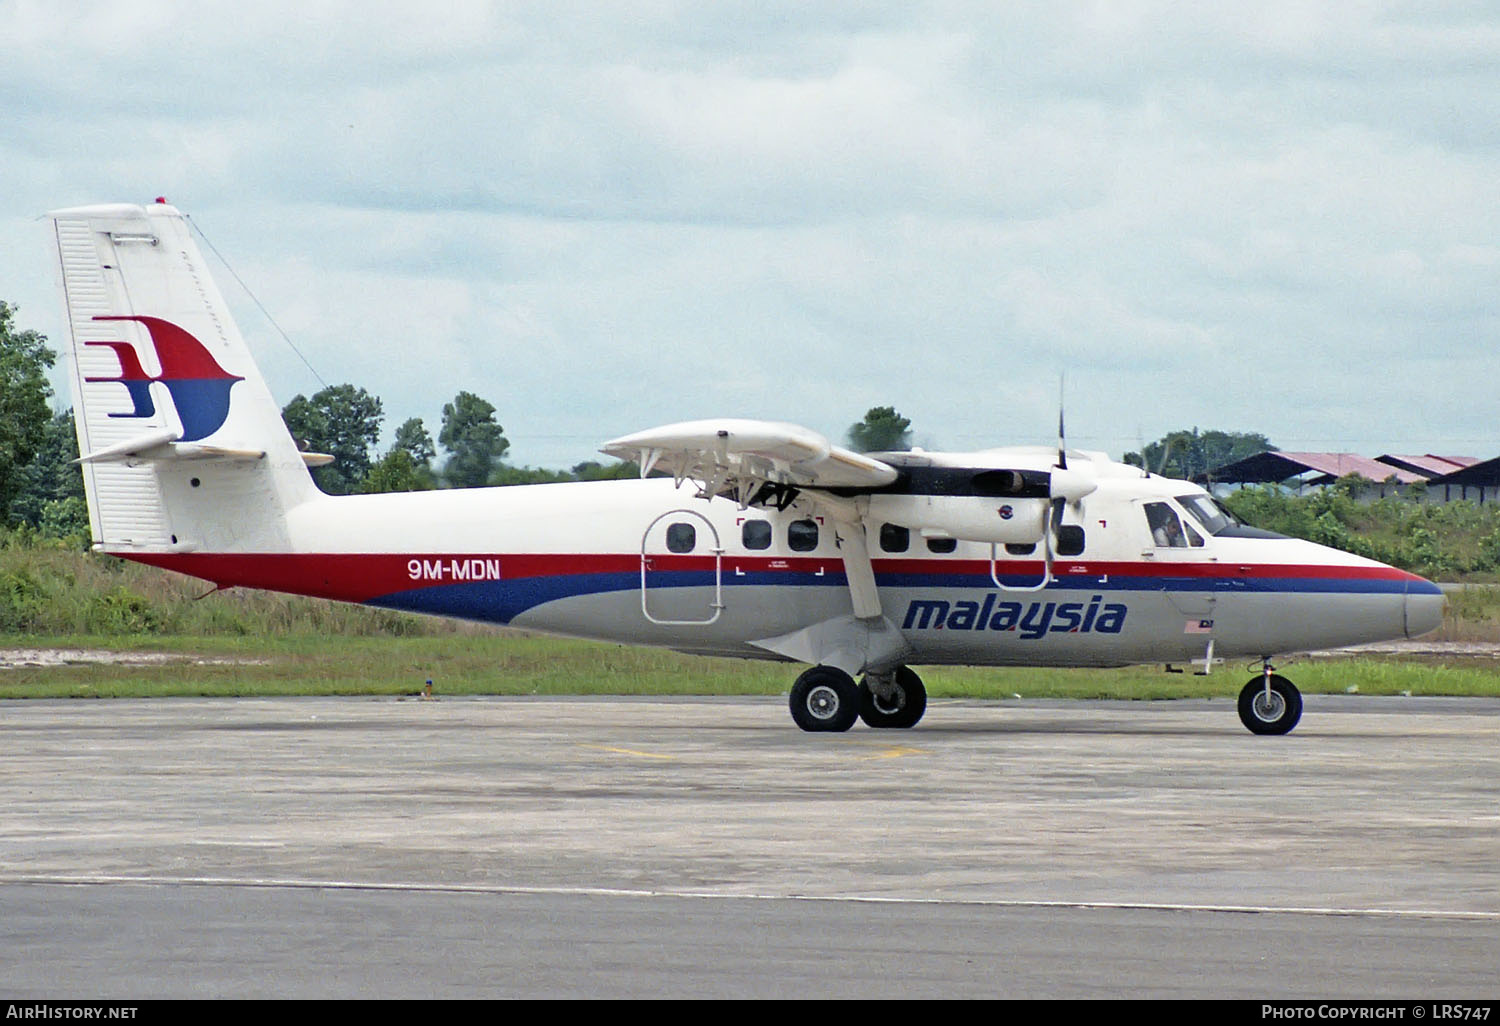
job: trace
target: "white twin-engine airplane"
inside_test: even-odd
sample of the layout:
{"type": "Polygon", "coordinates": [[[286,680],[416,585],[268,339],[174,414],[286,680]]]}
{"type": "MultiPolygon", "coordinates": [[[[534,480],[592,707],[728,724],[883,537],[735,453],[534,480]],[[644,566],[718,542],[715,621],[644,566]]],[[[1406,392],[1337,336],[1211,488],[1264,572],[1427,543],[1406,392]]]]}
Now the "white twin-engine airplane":
{"type": "Polygon", "coordinates": [[[1432,582],[1375,561],[1244,526],[1201,488],[1063,446],[861,455],[796,425],[739,419],[695,421],[625,435],[602,446],[611,455],[640,461],[643,480],[330,497],[317,490],[307,470],[320,459],[297,450],[179,211],[159,199],[155,204],[90,206],[52,213],[71,341],[69,368],[95,549],[227,586],[246,586],[710,655],[784,659],[811,664],[789,692],[792,717],[806,731],[844,731],[860,718],[871,727],[913,727],[923,715],[927,694],[911,664],[1107,667],[1149,662],[1212,664],[1234,656],[1262,664],[1239,697],[1240,719],[1256,734],[1286,734],[1301,717],[1301,694],[1270,664],[1273,654],[1420,635],[1440,625],[1444,599],[1432,582]]]}

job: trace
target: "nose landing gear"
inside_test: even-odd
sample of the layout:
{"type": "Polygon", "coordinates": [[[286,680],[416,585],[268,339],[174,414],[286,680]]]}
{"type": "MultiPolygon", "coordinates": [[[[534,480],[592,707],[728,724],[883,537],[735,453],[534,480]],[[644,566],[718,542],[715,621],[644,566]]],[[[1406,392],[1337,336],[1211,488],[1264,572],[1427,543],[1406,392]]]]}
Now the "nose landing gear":
{"type": "Polygon", "coordinates": [[[1243,724],[1253,733],[1260,735],[1280,735],[1288,733],[1298,724],[1302,711],[1302,698],[1298,689],[1287,679],[1275,673],[1269,661],[1265,661],[1262,674],[1249,681],[1241,691],[1238,701],[1238,711],[1243,724]]]}

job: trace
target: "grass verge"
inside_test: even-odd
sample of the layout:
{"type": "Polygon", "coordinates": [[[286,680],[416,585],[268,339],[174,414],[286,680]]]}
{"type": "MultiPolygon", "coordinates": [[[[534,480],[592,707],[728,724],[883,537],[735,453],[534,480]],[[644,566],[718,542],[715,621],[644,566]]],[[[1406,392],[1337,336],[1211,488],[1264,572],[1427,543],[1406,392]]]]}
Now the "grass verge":
{"type": "MultiPolygon", "coordinates": [[[[0,698],[345,695],[416,695],[431,678],[435,695],[779,695],[785,693],[801,668],[783,663],[687,656],[667,651],[497,631],[484,633],[393,637],[296,634],[272,637],[52,636],[0,635],[0,648],[80,649],[167,655],[170,661],[145,665],[91,662],[0,670],[0,698]]],[[[1256,667],[1231,663],[1206,676],[1164,673],[1158,665],[1105,670],[1030,668],[918,667],[933,698],[1084,698],[1151,699],[1236,696],[1256,667]]],[[[1500,664],[1491,659],[1439,660],[1344,658],[1289,661],[1277,665],[1306,693],[1449,695],[1500,695],[1500,664]]]]}

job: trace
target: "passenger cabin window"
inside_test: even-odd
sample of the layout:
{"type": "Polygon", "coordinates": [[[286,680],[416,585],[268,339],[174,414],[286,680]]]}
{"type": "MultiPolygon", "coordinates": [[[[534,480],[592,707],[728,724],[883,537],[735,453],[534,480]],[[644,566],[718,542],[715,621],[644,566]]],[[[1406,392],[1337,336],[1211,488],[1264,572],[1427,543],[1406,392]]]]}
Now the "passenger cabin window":
{"type": "Polygon", "coordinates": [[[764,550],[770,547],[772,540],[772,527],[768,521],[758,520],[747,520],[742,527],[742,545],[749,550],[764,550]]]}
{"type": "Polygon", "coordinates": [[[791,550],[797,552],[808,552],[816,549],[819,541],[819,529],[817,523],[809,518],[791,522],[788,526],[788,545],[791,550]]]}
{"type": "Polygon", "coordinates": [[[1182,548],[1189,547],[1202,547],[1204,543],[1202,536],[1190,526],[1184,527],[1178,516],[1168,504],[1161,502],[1145,503],[1144,508],[1154,543],[1157,547],[1182,548]]]}
{"type": "Polygon", "coordinates": [[[1016,556],[1030,555],[1034,553],[1036,549],[1036,543],[1030,543],[1023,544],[1015,543],[1006,543],[1005,548],[1006,552],[1011,555],[1016,556]]]}
{"type": "Polygon", "coordinates": [[[687,553],[693,551],[696,541],[696,532],[693,525],[679,522],[671,524],[668,528],[666,537],[667,547],[671,553],[687,553]]]}
{"type": "Polygon", "coordinates": [[[956,539],[948,538],[930,538],[925,541],[930,552],[941,554],[953,553],[956,549],[957,543],[956,539]]]}
{"type": "Polygon", "coordinates": [[[907,552],[910,546],[910,532],[908,528],[897,525],[886,523],[881,526],[879,537],[880,546],[883,551],[893,553],[907,552]]]}
{"type": "Polygon", "coordinates": [[[1083,554],[1085,546],[1085,533],[1083,527],[1076,525],[1062,525],[1057,530],[1057,555],[1071,557],[1083,554]]]}

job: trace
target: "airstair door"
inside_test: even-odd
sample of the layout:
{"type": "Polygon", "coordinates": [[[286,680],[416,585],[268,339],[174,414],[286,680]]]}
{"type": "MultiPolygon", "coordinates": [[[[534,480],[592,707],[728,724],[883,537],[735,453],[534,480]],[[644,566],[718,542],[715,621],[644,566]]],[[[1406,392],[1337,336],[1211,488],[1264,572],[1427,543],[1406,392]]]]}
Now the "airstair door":
{"type": "Polygon", "coordinates": [[[657,625],[705,626],[716,622],[723,612],[722,567],[723,547],[716,528],[703,514],[693,510],[677,509],[662,514],[649,524],[643,534],[641,553],[641,609],[646,620],[657,625]]]}

